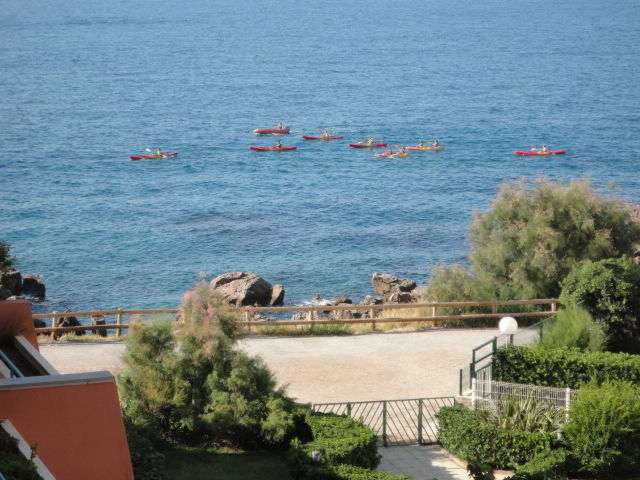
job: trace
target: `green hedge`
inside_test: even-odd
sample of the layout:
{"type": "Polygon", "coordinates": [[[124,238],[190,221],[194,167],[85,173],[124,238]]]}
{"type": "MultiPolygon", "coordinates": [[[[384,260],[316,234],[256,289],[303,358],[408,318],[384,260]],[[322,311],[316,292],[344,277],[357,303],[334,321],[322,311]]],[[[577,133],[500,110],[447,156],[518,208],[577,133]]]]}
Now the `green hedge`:
{"type": "Polygon", "coordinates": [[[496,468],[514,468],[527,462],[539,453],[550,449],[554,438],[554,434],[538,432],[534,433],[505,429],[491,423],[488,418],[488,413],[483,411],[472,411],[461,405],[457,405],[453,407],[443,407],[437,415],[439,422],[439,443],[447,450],[470,463],[477,462],[488,464],[496,468]]]}
{"type": "Polygon", "coordinates": [[[509,382],[548,386],[577,388],[593,380],[600,384],[606,381],[615,380],[629,381],[633,383],[640,383],[640,355],[633,355],[622,353],[596,352],[582,352],[566,349],[548,350],[518,346],[510,346],[505,348],[498,349],[494,358],[493,375],[495,380],[509,382]]]}
{"type": "Polygon", "coordinates": [[[304,444],[304,449],[309,455],[313,451],[321,451],[323,462],[331,465],[346,464],[368,468],[376,468],[380,460],[377,450],[377,437],[370,428],[351,418],[330,414],[313,414],[308,417],[307,421],[312,431],[314,440],[304,444]]]}
{"type": "Polygon", "coordinates": [[[380,457],[377,452],[377,437],[370,428],[351,418],[332,414],[311,414],[306,418],[313,435],[313,440],[303,443],[300,439],[294,439],[291,443],[288,454],[293,478],[323,480],[350,478],[341,476],[336,469],[338,465],[347,464],[364,470],[376,468],[380,461],[380,457]],[[320,452],[320,464],[311,463],[311,455],[315,450],[320,452]]]}

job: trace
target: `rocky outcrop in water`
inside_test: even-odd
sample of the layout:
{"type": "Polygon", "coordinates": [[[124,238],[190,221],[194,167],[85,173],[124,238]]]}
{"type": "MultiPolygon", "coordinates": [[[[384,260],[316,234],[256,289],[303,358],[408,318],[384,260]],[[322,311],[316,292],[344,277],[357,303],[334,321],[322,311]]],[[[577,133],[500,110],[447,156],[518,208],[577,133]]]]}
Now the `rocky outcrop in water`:
{"type": "Polygon", "coordinates": [[[385,296],[385,301],[388,303],[410,303],[414,301],[411,293],[417,286],[415,280],[399,278],[389,274],[376,272],[372,276],[372,285],[373,289],[376,294],[385,296]]]}
{"type": "Polygon", "coordinates": [[[236,306],[267,306],[282,305],[285,293],[283,285],[273,286],[261,277],[255,274],[246,272],[229,272],[221,275],[213,279],[209,285],[220,297],[224,304],[236,306]]]}
{"type": "Polygon", "coordinates": [[[45,285],[39,275],[24,275],[18,270],[11,269],[0,272],[0,300],[20,298],[24,295],[30,296],[38,300],[43,300],[45,297],[45,285]]]}

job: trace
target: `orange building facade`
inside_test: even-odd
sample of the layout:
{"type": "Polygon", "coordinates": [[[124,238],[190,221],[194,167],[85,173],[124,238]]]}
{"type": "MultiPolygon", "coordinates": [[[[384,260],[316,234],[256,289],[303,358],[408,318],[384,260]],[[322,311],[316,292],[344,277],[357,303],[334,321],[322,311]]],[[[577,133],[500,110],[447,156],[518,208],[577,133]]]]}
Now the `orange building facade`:
{"type": "Polygon", "coordinates": [[[54,478],[60,480],[90,479],[94,480],[133,479],[129,450],[119,404],[115,378],[108,371],[61,375],[39,354],[29,303],[22,301],[0,302],[0,329],[3,333],[1,351],[5,345],[7,355],[0,356],[0,396],[0,419],[8,419],[29,445],[37,445],[35,452],[50,475],[44,474],[42,478],[54,478]],[[11,340],[1,326],[10,324],[18,335],[11,340]],[[30,374],[20,376],[23,370],[30,374]]]}

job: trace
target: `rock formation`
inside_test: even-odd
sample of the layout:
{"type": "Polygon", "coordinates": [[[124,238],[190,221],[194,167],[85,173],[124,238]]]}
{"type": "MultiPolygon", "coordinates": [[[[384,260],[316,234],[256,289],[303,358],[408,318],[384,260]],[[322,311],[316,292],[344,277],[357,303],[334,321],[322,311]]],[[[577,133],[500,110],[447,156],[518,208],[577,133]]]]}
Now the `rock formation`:
{"type": "Polygon", "coordinates": [[[277,285],[274,287],[267,281],[255,274],[244,272],[229,272],[221,275],[213,279],[209,285],[221,298],[225,304],[236,306],[271,306],[284,303],[284,287],[277,285]]]}

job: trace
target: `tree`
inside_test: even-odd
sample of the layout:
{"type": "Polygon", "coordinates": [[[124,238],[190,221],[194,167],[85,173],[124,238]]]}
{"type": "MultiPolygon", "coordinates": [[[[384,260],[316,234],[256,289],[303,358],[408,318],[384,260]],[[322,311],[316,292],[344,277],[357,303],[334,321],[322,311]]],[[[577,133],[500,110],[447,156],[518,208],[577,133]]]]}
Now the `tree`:
{"type": "Polygon", "coordinates": [[[10,246],[8,243],[0,241],[0,272],[11,269],[13,267],[15,260],[10,254],[10,246]]]}
{"type": "Polygon", "coordinates": [[[606,326],[607,332],[610,337],[609,345],[612,350],[633,353],[640,353],[640,332],[638,328],[638,319],[640,315],[640,266],[624,255],[619,258],[612,258],[596,261],[587,260],[575,267],[561,283],[562,291],[559,299],[565,305],[573,304],[582,306],[597,320],[606,326]]]}
{"type": "Polygon", "coordinates": [[[192,291],[186,293],[180,311],[181,322],[157,322],[152,325],[136,324],[129,332],[125,357],[126,369],[118,378],[122,407],[126,417],[133,423],[156,431],[165,438],[191,444],[206,442],[247,447],[282,444],[288,440],[298,420],[293,401],[286,396],[283,389],[278,389],[271,373],[263,362],[236,350],[235,343],[239,336],[236,319],[229,311],[224,309],[218,299],[204,283],[192,291]]]}
{"type": "MultiPolygon", "coordinates": [[[[595,260],[632,254],[634,244],[640,242],[640,224],[633,221],[629,213],[619,201],[595,195],[587,181],[575,181],[566,186],[544,180],[537,180],[535,189],[530,190],[525,181],[502,185],[488,213],[476,213],[470,231],[471,252],[469,256],[470,267],[465,290],[479,293],[486,299],[542,298],[557,297],[560,293],[560,282],[578,262],[589,259],[595,260]]],[[[459,273],[440,268],[430,280],[430,291],[436,292],[442,283],[451,282],[451,278],[462,279],[459,273]]],[[[428,293],[432,299],[439,299],[428,293]]]]}

